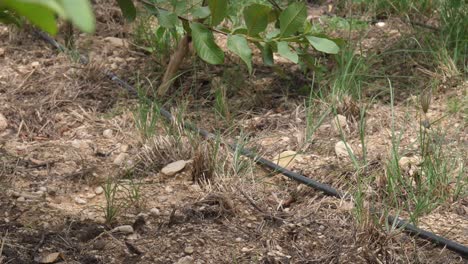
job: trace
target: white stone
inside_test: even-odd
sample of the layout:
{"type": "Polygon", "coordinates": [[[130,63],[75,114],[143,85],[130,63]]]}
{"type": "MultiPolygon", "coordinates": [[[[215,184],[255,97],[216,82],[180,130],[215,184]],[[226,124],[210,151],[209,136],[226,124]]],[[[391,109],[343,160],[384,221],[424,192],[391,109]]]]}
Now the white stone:
{"type": "Polygon", "coordinates": [[[116,165],[121,165],[123,164],[125,160],[127,160],[129,155],[126,153],[121,153],[114,159],[113,163],[116,165]]]}
{"type": "Polygon", "coordinates": [[[104,191],[103,187],[99,186],[95,188],[94,191],[95,194],[98,195],[102,194],[104,191]]]}
{"type": "Polygon", "coordinates": [[[171,186],[167,186],[166,185],[165,190],[167,193],[172,193],[173,192],[173,188],[171,186]]]}
{"type": "Polygon", "coordinates": [[[345,116],[341,115],[338,114],[333,120],[332,125],[333,130],[338,134],[345,133],[347,130],[348,132],[348,126],[347,119],[345,116]]]}
{"type": "Polygon", "coordinates": [[[159,216],[160,214],[160,210],[156,208],[152,208],[151,210],[150,208],[150,214],[154,216],[159,216]]]}
{"type": "Polygon", "coordinates": [[[87,202],[86,200],[79,197],[75,197],[74,201],[76,201],[74,202],[80,205],[83,205],[87,203],[87,202]]]}
{"type": "Polygon", "coordinates": [[[5,49],[4,48],[0,48],[0,56],[3,56],[5,53],[5,49]]]}
{"type": "Polygon", "coordinates": [[[181,258],[174,264],[194,264],[194,260],[193,257],[189,256],[186,256],[181,258]]]}
{"type": "Polygon", "coordinates": [[[375,24],[376,26],[381,28],[386,26],[386,23],[381,21],[379,22],[378,22],[375,24]]]}
{"type": "Polygon", "coordinates": [[[87,148],[89,148],[89,144],[85,141],[76,139],[74,140],[73,140],[71,144],[72,146],[72,147],[83,150],[87,148]]]}
{"type": "Polygon", "coordinates": [[[105,40],[105,41],[110,43],[111,44],[116,47],[122,47],[126,46],[126,41],[120,38],[114,37],[107,37],[103,39],[105,40]]]}
{"type": "Polygon", "coordinates": [[[31,66],[34,68],[36,68],[41,64],[37,61],[35,61],[31,63],[31,66]]]}
{"type": "Polygon", "coordinates": [[[8,123],[6,117],[2,114],[0,112],[0,132],[2,132],[7,129],[8,123]]]}
{"type": "Polygon", "coordinates": [[[414,176],[415,174],[418,170],[418,168],[421,162],[421,160],[419,157],[415,156],[411,157],[401,157],[399,161],[398,160],[398,164],[401,170],[411,176],[414,176]]]}
{"type": "Polygon", "coordinates": [[[349,157],[349,155],[347,147],[348,147],[352,155],[354,153],[352,149],[348,143],[347,145],[344,141],[340,141],[335,144],[335,152],[337,156],[341,158],[345,157],[349,157]]]}
{"type": "Polygon", "coordinates": [[[20,202],[24,202],[26,200],[25,197],[21,196],[17,198],[17,201],[20,202]]]}
{"type": "Polygon", "coordinates": [[[129,148],[129,145],[125,144],[124,144],[120,146],[120,151],[123,152],[127,152],[129,148]]]}
{"type": "Polygon", "coordinates": [[[282,167],[291,168],[294,164],[299,155],[298,153],[294,151],[288,150],[289,151],[285,151],[279,154],[275,157],[273,158],[273,162],[277,164],[282,167]]]}
{"type": "Polygon", "coordinates": [[[126,234],[130,234],[134,232],[133,227],[130,225],[124,225],[116,227],[111,231],[113,232],[117,232],[126,234]]]}
{"type": "Polygon", "coordinates": [[[47,188],[43,186],[39,187],[38,191],[47,192],[47,188]]]}
{"type": "Polygon", "coordinates": [[[178,160],[180,161],[173,162],[165,166],[161,171],[164,174],[168,176],[172,176],[184,169],[186,165],[186,161],[182,160],[178,160]]]}
{"type": "Polygon", "coordinates": [[[194,250],[194,248],[190,246],[186,247],[185,247],[184,251],[185,253],[191,255],[189,254],[193,254],[194,250]]]}
{"type": "Polygon", "coordinates": [[[107,129],[103,131],[103,136],[106,138],[112,138],[113,136],[113,130],[111,129],[107,129]]]}

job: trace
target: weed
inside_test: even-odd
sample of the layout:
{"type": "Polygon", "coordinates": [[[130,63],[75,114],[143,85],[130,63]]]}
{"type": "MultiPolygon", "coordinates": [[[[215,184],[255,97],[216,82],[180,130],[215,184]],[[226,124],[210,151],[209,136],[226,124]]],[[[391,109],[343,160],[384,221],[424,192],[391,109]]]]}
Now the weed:
{"type": "Polygon", "coordinates": [[[410,215],[410,220],[416,223],[419,217],[429,212],[448,199],[453,198],[464,192],[464,187],[465,183],[460,180],[464,170],[462,163],[459,158],[451,156],[446,154],[444,148],[445,137],[435,128],[429,126],[430,122],[426,118],[425,113],[428,111],[430,103],[430,93],[423,93],[421,97],[421,107],[423,110],[422,122],[419,123],[419,133],[418,137],[419,145],[419,152],[420,160],[410,175],[402,167],[402,160],[399,149],[403,131],[400,132],[398,137],[395,131],[393,100],[394,93],[392,87],[390,87],[391,91],[392,117],[392,145],[390,157],[387,163],[386,170],[387,181],[386,196],[384,199],[385,204],[398,210],[406,210],[410,215]]]}
{"type": "Polygon", "coordinates": [[[138,96],[139,100],[135,110],[133,114],[136,126],[140,132],[141,136],[145,140],[155,135],[158,122],[161,118],[160,114],[160,110],[158,102],[156,100],[152,101],[148,100],[142,89],[138,89],[138,96]]]}
{"type": "Polygon", "coordinates": [[[371,66],[370,55],[364,57],[356,52],[355,47],[349,45],[342,50],[339,54],[335,56],[338,65],[335,71],[331,89],[332,98],[338,98],[339,101],[343,96],[348,95],[358,99],[361,93],[361,85],[368,70],[371,66]]]}
{"type": "Polygon", "coordinates": [[[104,216],[107,224],[110,225],[114,223],[121,210],[123,206],[122,202],[119,201],[117,196],[118,190],[119,185],[116,180],[110,179],[112,178],[107,178],[107,179],[104,185],[102,186],[104,190],[105,202],[105,206],[102,208],[104,212],[104,216]]]}
{"type": "Polygon", "coordinates": [[[120,185],[126,192],[125,196],[126,204],[139,211],[143,210],[145,206],[145,200],[143,196],[142,189],[142,183],[137,180],[134,176],[134,172],[129,170],[128,172],[127,170],[125,177],[129,180],[128,184],[122,184],[120,185]]]}

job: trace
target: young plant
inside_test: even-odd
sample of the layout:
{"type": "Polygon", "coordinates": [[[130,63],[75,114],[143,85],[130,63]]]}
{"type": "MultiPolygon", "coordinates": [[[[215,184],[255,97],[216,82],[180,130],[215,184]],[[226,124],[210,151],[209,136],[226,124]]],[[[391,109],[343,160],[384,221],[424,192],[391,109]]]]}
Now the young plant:
{"type": "MultiPolygon", "coordinates": [[[[197,1],[190,3],[183,1],[171,1],[172,11],[166,10],[157,5],[162,1],[150,0],[141,0],[146,8],[157,17],[160,26],[168,29],[177,27],[182,25],[185,31],[185,35],[181,40],[169,63],[161,85],[158,89],[158,95],[163,96],[165,94],[188,50],[189,43],[192,43],[198,57],[210,64],[224,64],[224,52],[215,41],[213,32],[227,37],[227,49],[239,57],[246,65],[250,74],[253,70],[252,63],[252,51],[248,43],[256,45],[261,51],[264,63],[268,65],[273,65],[273,52],[295,63],[311,57],[309,48],[313,48],[319,52],[334,54],[338,53],[339,48],[335,41],[322,34],[314,32],[310,23],[307,19],[307,9],[305,3],[297,2],[290,4],[284,9],[273,1],[269,1],[269,5],[256,3],[251,4],[242,9],[243,25],[236,28],[227,27],[221,22],[236,19],[238,12],[232,12],[232,5],[226,0],[213,0],[207,1],[207,6],[202,4],[206,1],[197,1]]],[[[125,0],[127,4],[132,4],[132,0],[125,0]]]]}
{"type": "Polygon", "coordinates": [[[103,207],[102,207],[104,214],[105,219],[107,224],[109,225],[113,224],[116,220],[116,218],[119,214],[120,213],[123,206],[122,202],[119,201],[117,196],[118,190],[119,185],[117,181],[110,178],[107,178],[107,179],[104,185],[102,186],[104,191],[105,202],[105,206],[103,207]]]}

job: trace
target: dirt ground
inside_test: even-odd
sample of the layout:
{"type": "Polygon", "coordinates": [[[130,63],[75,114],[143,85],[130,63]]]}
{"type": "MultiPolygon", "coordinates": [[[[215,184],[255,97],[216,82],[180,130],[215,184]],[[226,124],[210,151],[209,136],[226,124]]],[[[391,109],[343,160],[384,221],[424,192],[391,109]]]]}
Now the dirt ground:
{"type": "MultiPolygon", "coordinates": [[[[468,263],[457,254],[396,230],[386,231],[373,221],[357,224],[352,203],[322,194],[244,160],[250,170],[243,177],[215,176],[208,182],[193,181],[196,159],[190,151],[178,159],[193,160],[183,171],[168,177],[159,171],[163,165],[178,160],[169,156],[158,165],[137,178],[139,198],[132,206],[122,207],[114,223],[107,225],[103,209],[106,205],[106,197],[99,188],[109,178],[119,179],[122,184],[118,191],[124,193],[133,182],[128,176],[129,168],[138,163],[146,146],[135,123],[134,113],[138,100],[99,72],[108,68],[132,84],[138,83],[137,72],[149,79],[158,78],[158,65],[139,49],[125,47],[132,41],[130,26],[125,25],[117,7],[97,7],[97,32],[94,36],[77,35],[77,50],[91,58],[91,64],[84,66],[74,62],[68,55],[59,53],[41,40],[32,31],[20,32],[0,25],[0,114],[5,117],[8,125],[0,135],[0,263],[289,263],[468,263]],[[133,226],[133,232],[113,232],[115,227],[133,226]],[[127,39],[126,43],[117,43],[108,37],[127,39]]],[[[287,150],[294,150],[302,154],[287,167],[341,190],[349,190],[356,180],[351,160],[335,155],[334,145],[341,139],[329,116],[315,133],[313,144],[304,144],[305,110],[300,105],[305,99],[293,91],[286,91],[283,84],[292,81],[282,79],[258,66],[257,75],[246,78],[250,89],[237,91],[229,100],[240,110],[235,118],[236,130],[249,134],[249,145],[270,159],[287,150]]],[[[216,119],[208,95],[212,79],[224,73],[220,68],[202,66],[200,75],[184,78],[179,83],[185,100],[189,102],[186,118],[210,131],[221,129],[228,130],[227,125],[216,119]]],[[[391,109],[385,95],[368,109],[368,156],[372,167],[368,175],[385,175],[384,159],[388,154],[391,143],[391,109]]],[[[468,197],[454,201],[448,201],[419,220],[422,227],[468,246],[468,197]]],[[[416,141],[419,125],[405,125],[407,120],[417,119],[419,112],[412,104],[416,97],[403,91],[398,93],[395,111],[398,124],[406,127],[401,144],[410,147],[416,141]]],[[[442,119],[438,125],[446,131],[447,146],[457,152],[466,154],[468,138],[465,110],[442,119]]],[[[444,86],[434,98],[428,114],[432,121],[447,115],[449,98],[462,97],[467,91],[468,81],[457,81],[455,85],[444,86]]],[[[356,122],[350,113],[345,129],[351,146],[359,154],[359,135],[356,122]]],[[[369,34],[368,45],[374,47],[383,33],[395,38],[405,30],[384,32],[375,26],[374,35],[369,34]]],[[[153,143],[158,144],[168,135],[162,129],[153,143]]],[[[293,85],[303,85],[304,80],[297,78],[293,85]]],[[[389,20],[388,25],[401,22],[389,20]]]]}

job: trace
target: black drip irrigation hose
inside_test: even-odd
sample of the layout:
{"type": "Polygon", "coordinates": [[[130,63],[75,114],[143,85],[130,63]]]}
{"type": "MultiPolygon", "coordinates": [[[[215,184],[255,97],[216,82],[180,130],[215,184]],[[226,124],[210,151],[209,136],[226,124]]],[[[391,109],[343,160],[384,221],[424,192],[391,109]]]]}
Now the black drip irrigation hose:
{"type": "MultiPolygon", "coordinates": [[[[257,163],[282,174],[293,180],[318,190],[329,196],[346,199],[351,198],[340,191],[326,184],[321,183],[302,175],[287,169],[254,153],[253,151],[242,147],[237,144],[228,144],[232,149],[237,150],[243,155],[254,160],[257,163]]],[[[464,258],[468,258],[468,247],[456,242],[437,235],[431,232],[421,229],[398,217],[388,216],[387,221],[390,225],[404,229],[405,232],[429,241],[438,246],[445,247],[450,250],[459,254],[464,258]]],[[[138,95],[138,91],[129,84],[110,71],[106,70],[104,73],[110,80],[118,84],[124,88],[130,93],[134,95],[138,95]]],[[[36,30],[36,34],[58,50],[64,53],[67,49],[54,40],[54,39],[44,32],[36,30]]],[[[212,139],[216,137],[214,134],[203,129],[197,127],[191,123],[185,122],[183,127],[197,132],[202,136],[208,139],[212,139]]],[[[165,109],[159,108],[160,114],[170,121],[174,120],[173,115],[165,109]]],[[[80,55],[79,60],[81,64],[87,64],[89,60],[85,57],[80,55]]]]}

